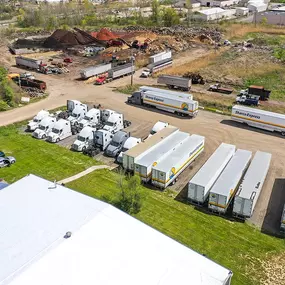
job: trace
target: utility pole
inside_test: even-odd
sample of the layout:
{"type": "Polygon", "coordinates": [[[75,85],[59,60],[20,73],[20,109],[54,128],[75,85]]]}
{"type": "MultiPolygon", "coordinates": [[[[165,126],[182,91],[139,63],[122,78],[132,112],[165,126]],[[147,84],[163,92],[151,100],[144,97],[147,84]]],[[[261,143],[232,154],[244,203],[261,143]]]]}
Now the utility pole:
{"type": "Polygon", "coordinates": [[[133,71],[134,63],[134,59],[132,47],[131,48],[131,64],[132,68],[131,77],[131,86],[133,86],[133,76],[134,72],[133,71]]]}

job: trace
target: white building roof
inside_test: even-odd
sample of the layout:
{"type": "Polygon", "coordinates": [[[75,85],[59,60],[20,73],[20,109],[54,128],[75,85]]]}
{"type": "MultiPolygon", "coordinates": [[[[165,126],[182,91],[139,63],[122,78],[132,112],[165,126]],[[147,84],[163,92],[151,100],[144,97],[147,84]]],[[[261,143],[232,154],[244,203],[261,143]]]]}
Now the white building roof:
{"type": "Polygon", "coordinates": [[[210,15],[222,13],[226,11],[227,10],[222,9],[218,7],[217,8],[213,8],[202,10],[199,11],[199,13],[206,15],[210,15]]]}
{"type": "Polygon", "coordinates": [[[76,285],[80,284],[89,285],[105,285],[109,284],[136,285],[171,285],[175,284],[186,285],[221,285],[231,276],[231,272],[192,250],[182,245],[112,206],[59,185],[55,187],[53,183],[33,175],[29,175],[0,191],[0,262],[1,266],[0,275],[0,285],[21,285],[76,285]],[[72,232],[71,237],[66,239],[64,235],[68,231],[72,232]]]}

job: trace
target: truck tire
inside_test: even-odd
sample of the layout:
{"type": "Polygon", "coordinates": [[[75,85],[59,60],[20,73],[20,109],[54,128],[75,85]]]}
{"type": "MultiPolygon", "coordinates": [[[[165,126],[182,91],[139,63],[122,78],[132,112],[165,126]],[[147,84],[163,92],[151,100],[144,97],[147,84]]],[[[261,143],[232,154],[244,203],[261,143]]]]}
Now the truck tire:
{"type": "Polygon", "coordinates": [[[44,134],[43,133],[42,139],[46,139],[46,135],[44,134]]]}
{"type": "Polygon", "coordinates": [[[56,140],[56,142],[57,144],[60,140],[58,137],[56,140]]]}
{"type": "Polygon", "coordinates": [[[86,149],[85,145],[82,149],[83,154],[84,153],[86,149]]]}
{"type": "Polygon", "coordinates": [[[281,132],[281,135],[284,136],[285,136],[285,131],[281,132]]]}

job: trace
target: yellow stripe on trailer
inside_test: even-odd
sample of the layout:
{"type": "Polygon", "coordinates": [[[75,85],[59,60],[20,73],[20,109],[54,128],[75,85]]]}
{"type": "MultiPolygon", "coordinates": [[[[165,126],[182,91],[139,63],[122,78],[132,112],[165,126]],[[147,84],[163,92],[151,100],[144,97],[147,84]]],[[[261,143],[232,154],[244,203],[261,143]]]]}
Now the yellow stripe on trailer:
{"type": "Polygon", "coordinates": [[[237,115],[233,115],[232,113],[232,117],[234,117],[247,120],[251,121],[265,124],[273,126],[280,127],[285,129],[285,126],[283,125],[276,124],[263,121],[250,118],[242,116],[237,115]]]}
{"type": "MultiPolygon", "coordinates": [[[[186,160],[186,162],[184,162],[182,166],[176,171],[176,173],[180,171],[193,157],[199,153],[204,149],[204,145],[198,149],[195,153],[186,160]]],[[[169,178],[166,180],[162,180],[155,178],[154,178],[151,180],[166,184],[171,178],[169,178]]]]}

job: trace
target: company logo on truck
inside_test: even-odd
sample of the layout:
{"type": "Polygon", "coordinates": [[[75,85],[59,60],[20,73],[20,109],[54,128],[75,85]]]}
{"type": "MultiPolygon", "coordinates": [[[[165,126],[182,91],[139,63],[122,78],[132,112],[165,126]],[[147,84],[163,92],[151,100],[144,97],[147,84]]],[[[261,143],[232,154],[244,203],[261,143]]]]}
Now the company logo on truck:
{"type": "Polygon", "coordinates": [[[181,105],[181,109],[185,111],[188,111],[188,107],[189,108],[187,103],[182,103],[181,105]]]}
{"type": "Polygon", "coordinates": [[[172,167],[170,173],[170,178],[172,178],[176,173],[176,168],[174,167],[172,167]]]}
{"type": "Polygon", "coordinates": [[[237,113],[235,114],[240,115],[251,118],[260,119],[260,116],[254,114],[238,111],[235,112],[237,113]]]}
{"type": "Polygon", "coordinates": [[[145,98],[148,99],[155,101],[162,102],[164,102],[164,100],[160,98],[147,95],[146,94],[145,98]]]}

